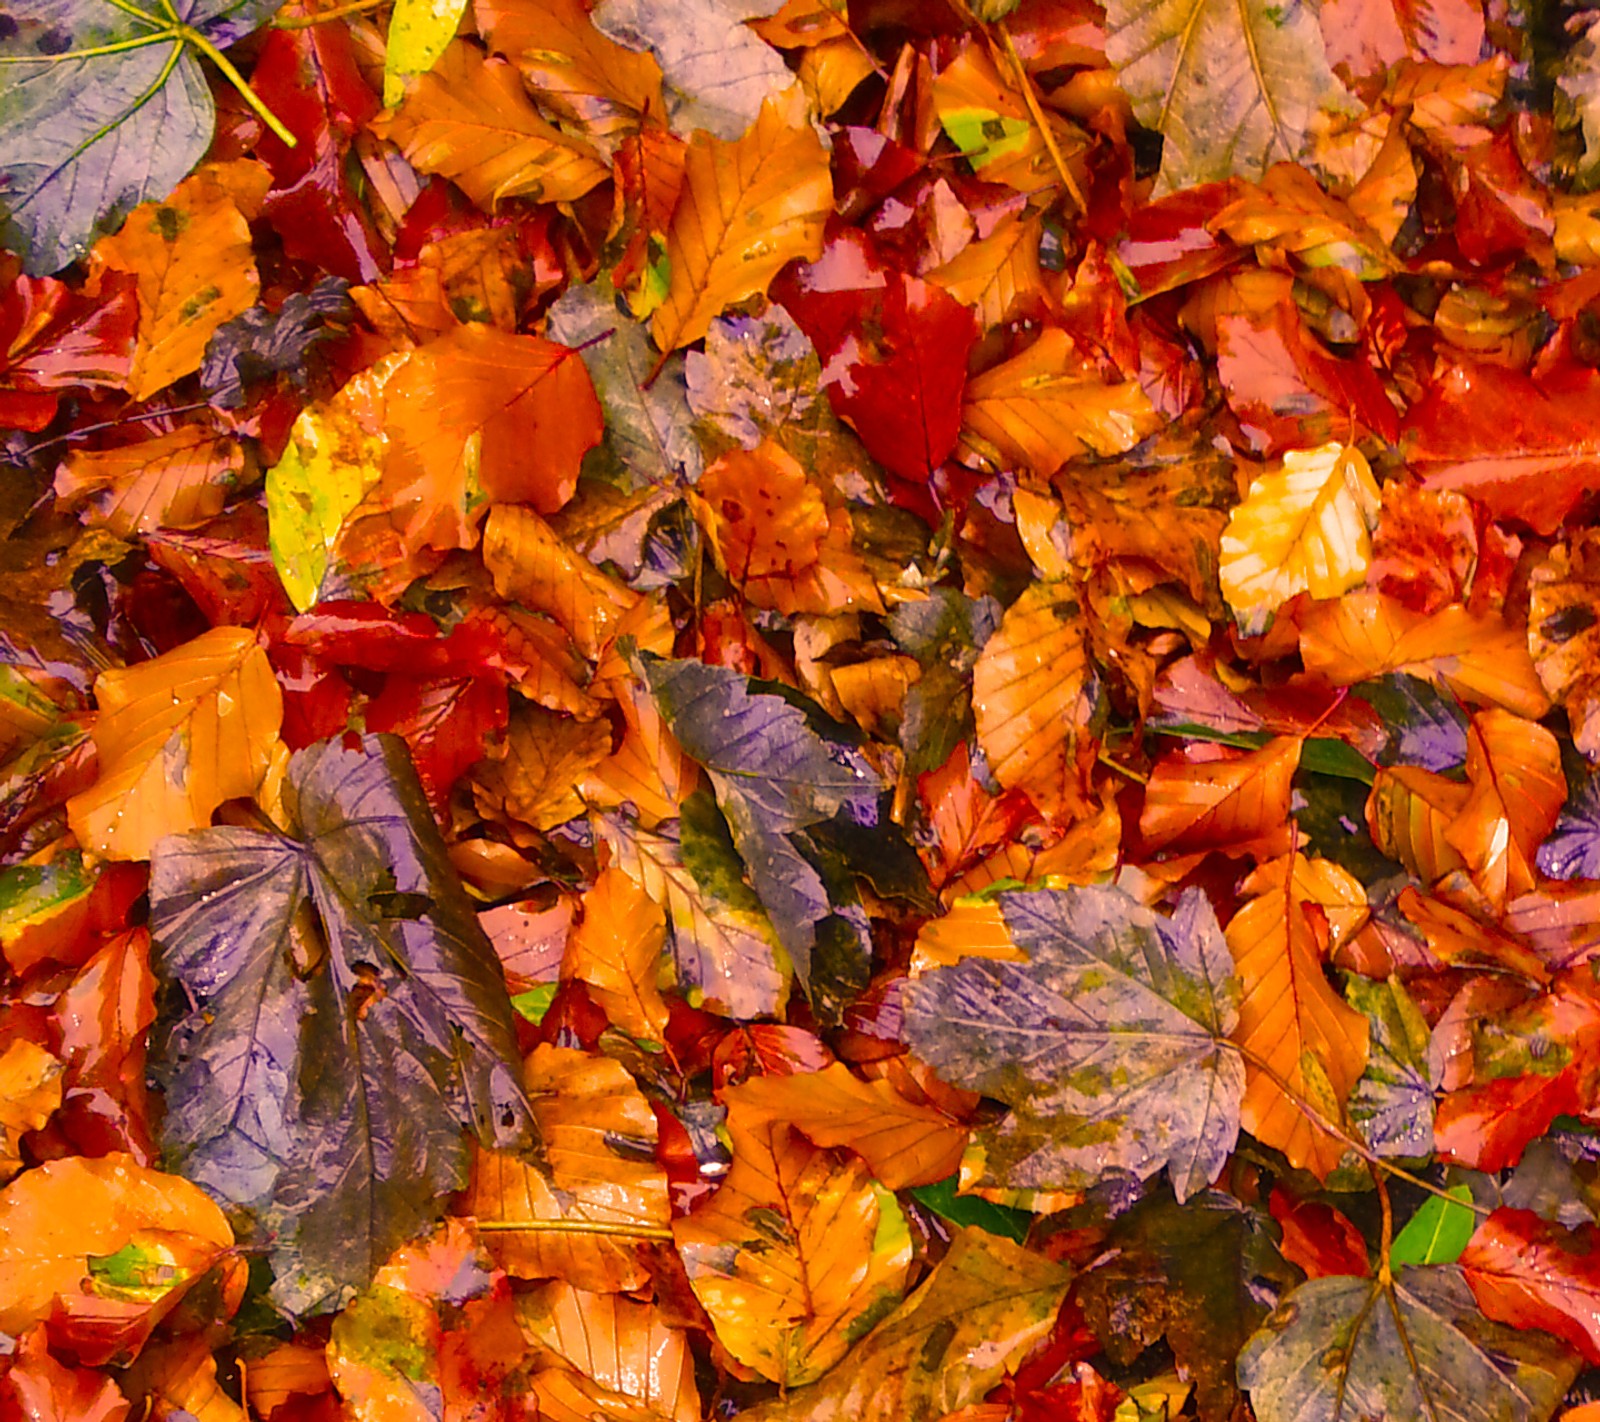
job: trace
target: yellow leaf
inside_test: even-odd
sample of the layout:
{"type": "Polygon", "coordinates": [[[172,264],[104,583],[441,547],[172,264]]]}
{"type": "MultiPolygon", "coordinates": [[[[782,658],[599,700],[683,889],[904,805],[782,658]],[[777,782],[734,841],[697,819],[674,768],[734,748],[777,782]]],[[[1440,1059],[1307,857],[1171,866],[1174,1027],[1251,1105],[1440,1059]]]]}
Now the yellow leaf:
{"type": "MultiPolygon", "coordinates": [[[[1369,1021],[1338,998],[1326,979],[1314,919],[1326,916],[1319,901],[1327,886],[1311,893],[1302,876],[1286,866],[1278,883],[1244,905],[1230,921],[1225,935],[1244,989],[1239,1022],[1232,1036],[1246,1052],[1246,1089],[1241,1116],[1244,1127],[1263,1143],[1283,1151],[1291,1163],[1325,1178],[1348,1149],[1342,1140],[1311,1122],[1294,1096],[1310,1103],[1324,1118],[1339,1122],[1350,1093],[1365,1068],[1369,1047],[1369,1021]]],[[[1354,899],[1365,902],[1359,884],[1335,865],[1318,865],[1321,879],[1332,879],[1354,899]]]]}
{"type": "Polygon", "coordinates": [[[272,182],[266,167],[243,159],[236,163],[205,166],[183,182],[164,203],[146,203],[135,209],[117,235],[103,239],[94,253],[107,266],[135,275],[140,310],[137,346],[127,388],[136,400],[143,400],[200,367],[208,341],[219,326],[256,304],[260,287],[246,212],[240,210],[258,203],[272,182]]]}
{"type": "Polygon", "coordinates": [[[562,1278],[577,1288],[601,1292],[635,1291],[650,1279],[650,1268],[640,1249],[645,1239],[658,1238],[671,1217],[666,1176],[653,1159],[657,1138],[656,1117],[626,1069],[617,1061],[544,1043],[527,1058],[524,1077],[542,1147],[540,1164],[527,1157],[479,1150],[463,1208],[482,1223],[566,1222],[572,1232],[486,1230],[484,1243],[498,1265],[517,1278],[562,1278]],[[581,1232],[585,1223],[644,1232],[636,1236],[581,1232]]]}
{"type": "Polygon", "coordinates": [[[661,1043],[670,1012],[658,986],[667,926],[663,909],[623,870],[610,866],[602,871],[583,898],[583,918],[568,938],[560,976],[584,981],[613,1024],[637,1040],[661,1043]]]}
{"type": "Polygon", "coordinates": [[[659,1306],[617,1295],[588,1292],[554,1281],[516,1299],[517,1319],[527,1337],[563,1358],[572,1371],[562,1378],[537,1371],[532,1379],[543,1419],[561,1418],[565,1405],[577,1422],[616,1416],[630,1422],[699,1422],[701,1409],[687,1333],[670,1325],[659,1306]],[[588,1382],[636,1411],[614,1411],[606,1405],[609,1398],[595,1398],[583,1384],[588,1382]]]}
{"type": "Polygon", "coordinates": [[[101,713],[92,730],[101,761],[97,784],[67,802],[68,820],[80,843],[97,854],[114,859],[147,859],[160,836],[209,826],[213,809],[227,799],[256,796],[281,748],[282,699],[277,679],[252,630],[220,626],[151,661],[101,673],[95,688],[101,713]]]}
{"type": "Polygon", "coordinates": [[[504,60],[488,58],[465,40],[455,40],[430,73],[419,75],[399,111],[373,120],[373,131],[393,140],[419,171],[439,174],[457,183],[480,207],[490,212],[503,200],[520,196],[542,202],[571,202],[609,177],[609,169],[590,147],[567,137],[544,120],[525,94],[515,68],[504,60]]]}
{"type": "Polygon", "coordinates": [[[724,1182],[707,1203],[674,1224],[674,1233],[693,1291],[710,1316],[721,1344],[740,1362],[784,1386],[800,1386],[819,1377],[848,1352],[852,1337],[900,1299],[912,1259],[909,1230],[892,1195],[874,1182],[860,1159],[813,1146],[791,1127],[765,1118],[748,1099],[748,1083],[724,1091],[734,1162],[724,1182]]]}
{"type": "Polygon", "coordinates": [[[242,483],[245,467],[244,451],[236,440],[220,436],[201,425],[186,425],[177,430],[111,449],[71,452],[56,470],[54,487],[57,499],[68,509],[87,502],[92,508],[87,520],[124,537],[168,527],[188,527],[221,513],[228,489],[242,483]]]}
{"type": "Polygon", "coordinates": [[[684,184],[668,235],[670,283],[665,300],[652,317],[652,333],[659,349],[672,352],[704,335],[712,318],[730,304],[765,291],[773,276],[791,259],[815,260],[821,254],[825,220],[832,210],[833,192],[827,155],[809,123],[790,124],[776,101],[766,100],[755,123],[738,139],[728,143],[697,130],[686,157],[684,184]]]}
{"type": "Polygon", "coordinates": [[[1087,724],[1093,689],[1086,658],[1081,607],[1073,585],[1035,582],[1006,611],[998,631],[986,642],[974,669],[973,704],[979,741],[995,778],[1007,789],[1020,788],[1050,800],[1063,794],[1071,776],[1072,754],[1079,731],[1087,724]]]}
{"type": "Polygon", "coordinates": [[[1026,467],[1047,478],[1069,460],[1088,453],[1102,456],[1125,452],[1161,425],[1161,419],[1136,381],[1108,384],[1073,352],[1071,339],[1059,328],[1049,327],[1028,350],[968,381],[963,411],[962,446],[980,464],[1002,468],[1026,467]]]}
{"type": "Polygon", "coordinates": [[[792,1125],[818,1146],[850,1149],[863,1158],[881,1184],[893,1190],[934,1183],[958,1171],[968,1135],[967,1127],[929,1106],[915,1104],[899,1094],[887,1080],[862,1081],[837,1062],[818,1072],[753,1077],[741,1086],[739,1097],[750,1124],[792,1125]]]}
{"type": "Polygon", "coordinates": [[[1364,456],[1354,448],[1332,443],[1313,449],[1287,452],[1280,470],[1255,478],[1243,502],[1233,512],[1221,540],[1220,578],[1224,596],[1243,628],[1259,631],[1270,613],[1298,594],[1307,592],[1319,599],[1334,598],[1363,582],[1371,555],[1371,531],[1375,526],[1382,497],[1364,456]]]}
{"type": "Polygon", "coordinates": [[[467,0],[396,0],[389,22],[384,71],[384,104],[390,108],[400,103],[406,93],[406,81],[431,69],[455,37],[467,0]]]}
{"type": "Polygon", "coordinates": [[[20,1143],[23,1135],[44,1126],[63,1100],[62,1063],[42,1047],[23,1038],[16,1038],[0,1058],[0,1181],[8,1180],[21,1169],[20,1143]]]}

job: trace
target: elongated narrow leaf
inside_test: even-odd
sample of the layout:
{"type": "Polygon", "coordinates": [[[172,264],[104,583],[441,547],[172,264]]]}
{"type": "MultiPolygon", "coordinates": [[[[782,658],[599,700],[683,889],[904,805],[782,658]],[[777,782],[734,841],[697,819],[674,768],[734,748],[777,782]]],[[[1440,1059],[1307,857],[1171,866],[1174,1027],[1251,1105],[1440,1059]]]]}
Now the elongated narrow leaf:
{"type": "Polygon", "coordinates": [[[1165,920],[1115,888],[1079,888],[1002,895],[1002,910],[1015,943],[1029,955],[1026,964],[974,958],[914,980],[906,988],[905,1032],[912,1049],[950,1082],[1004,1100],[1014,1109],[1004,1123],[980,1132],[988,1181],[1027,1188],[1082,1188],[1112,1169],[1146,1179],[1167,1165],[1180,1200],[1212,1182],[1237,1137],[1244,1065],[1224,1039],[1238,1020],[1238,988],[1216,918],[1199,894],[1187,895],[1174,918],[1165,920]]]}
{"type": "Polygon", "coordinates": [[[158,972],[182,985],[194,1007],[170,1028],[162,1052],[169,1107],[164,1126],[165,1148],[182,1171],[222,1199],[256,1213],[273,1242],[276,1298],[296,1313],[336,1304],[344,1290],[363,1287],[389,1252],[432,1217],[437,1197],[466,1183],[465,1131],[491,1142],[516,1140],[526,1125],[510,1010],[495,956],[448,862],[404,748],[394,738],[372,738],[355,751],[323,743],[294,756],[285,795],[299,838],[227,826],[166,839],[154,858],[151,894],[158,972]]]}

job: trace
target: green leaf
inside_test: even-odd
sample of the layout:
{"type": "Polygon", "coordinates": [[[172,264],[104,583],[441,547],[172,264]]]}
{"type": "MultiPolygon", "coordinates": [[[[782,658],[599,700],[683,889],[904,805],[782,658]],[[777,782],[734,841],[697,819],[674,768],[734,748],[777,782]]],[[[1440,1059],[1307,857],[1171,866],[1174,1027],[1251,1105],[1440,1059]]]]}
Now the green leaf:
{"type": "Polygon", "coordinates": [[[168,1108],[162,1132],[174,1167],[223,1201],[256,1214],[276,1271],[275,1301],[294,1314],[336,1306],[349,1291],[364,1287],[391,1251],[434,1218],[438,1198],[466,1184],[466,1130],[490,1144],[515,1144],[527,1121],[512,1015],[497,960],[452,869],[402,742],[387,736],[367,738],[355,751],[333,741],[299,751],[290,761],[284,798],[297,826],[295,837],[229,826],[159,841],[152,863],[151,913],[157,971],[183,988],[191,1009],[170,1028],[161,1053],[168,1108]],[[427,904],[421,912],[390,916],[397,894],[408,910],[427,904]]]}
{"type": "Polygon", "coordinates": [[[913,1198],[940,1217],[959,1226],[972,1226],[1018,1243],[1024,1242],[1031,1227],[1032,1217],[1028,1212],[996,1204],[980,1196],[962,1195],[957,1191],[958,1178],[953,1175],[931,1185],[916,1187],[908,1191],[913,1198]]]}
{"type": "Polygon", "coordinates": [[[384,73],[384,104],[391,109],[404,100],[407,80],[432,69],[456,35],[467,0],[396,0],[389,24],[384,73]]]}
{"type": "Polygon", "coordinates": [[[623,465],[643,484],[672,486],[697,482],[704,466],[685,392],[682,354],[673,354],[657,369],[659,359],[645,326],[619,310],[610,282],[604,275],[591,284],[571,286],[549,310],[547,333],[550,338],[580,351],[605,414],[606,437],[623,465]]]}
{"type": "Polygon", "coordinates": [[[1430,1195],[1391,1242],[1390,1267],[1454,1263],[1461,1255],[1476,1227],[1477,1215],[1471,1207],[1472,1196],[1468,1186],[1460,1185],[1448,1190],[1449,1200],[1430,1195]]]}
{"type": "Polygon", "coordinates": [[[1505,1327],[1484,1318],[1457,1266],[1406,1268],[1387,1290],[1381,1280],[1340,1276],[1308,1280],[1284,1300],[1239,1355],[1238,1373],[1259,1422],[1334,1422],[1338,1419],[1383,1418],[1387,1422],[1541,1422],[1552,1415],[1579,1368],[1577,1356],[1547,1335],[1505,1327]]]}
{"type": "Polygon", "coordinates": [[[1027,964],[974,958],[910,981],[905,990],[905,1037],[914,1052],[951,1083],[1000,1099],[1013,1108],[1007,1119],[978,1133],[987,1158],[984,1182],[1027,1188],[1082,1188],[1120,1170],[1143,1180],[1168,1165],[1179,1201],[1212,1182],[1237,1138],[1244,1081],[1243,1062],[1226,1038],[1238,1020],[1238,990],[1230,954],[1210,905],[1197,891],[1186,892],[1173,919],[1162,918],[1119,889],[1095,887],[1004,894],[999,902],[1013,942],[1030,956],[1027,964]]]}
{"type": "Polygon", "coordinates": [[[7,28],[0,49],[0,242],[22,253],[28,272],[51,273],[86,254],[98,234],[115,229],[139,202],[164,199],[205,155],[213,133],[214,103],[194,49],[220,51],[265,23],[282,0],[177,0],[158,8],[95,0],[17,0],[6,9],[7,28]]]}
{"type": "Polygon", "coordinates": [[[740,1413],[741,1422],[910,1422],[941,1418],[981,1399],[1049,1330],[1073,1277],[1071,1269],[975,1227],[962,1230],[927,1280],[816,1384],[740,1413]]]}
{"type": "Polygon", "coordinates": [[[692,661],[641,658],[642,674],[681,749],[705,768],[749,878],[817,1011],[835,1015],[851,992],[865,985],[866,967],[858,935],[829,925],[843,906],[830,897],[824,876],[802,849],[814,851],[801,832],[844,811],[863,823],[876,818],[882,785],[869,764],[852,748],[824,739],[809,727],[805,714],[782,696],[751,691],[749,680],[737,672],[692,661]]]}
{"type": "Polygon", "coordinates": [[[1171,0],[1111,0],[1107,7],[1107,55],[1140,123],[1164,136],[1163,155],[1155,195],[1231,176],[1258,179],[1273,162],[1298,160],[1317,113],[1351,107],[1351,100],[1328,64],[1316,8],[1305,0],[1171,0]]]}
{"type": "Polygon", "coordinates": [[[744,24],[746,20],[770,16],[780,10],[783,0],[678,0],[667,6],[648,0],[601,0],[590,16],[597,30],[629,49],[651,51],[662,68],[664,92],[673,129],[686,138],[700,128],[728,142],[739,138],[755,119],[763,101],[789,86],[794,79],[780,55],[744,24]]]}
{"type": "MultiPolygon", "coordinates": [[[[1305,741],[1299,765],[1306,771],[1358,781],[1369,786],[1374,783],[1375,769],[1368,760],[1345,742],[1336,738],[1314,737],[1305,741]]],[[[1273,733],[1265,731],[1228,732],[1190,722],[1179,722],[1149,727],[1153,733],[1249,749],[1258,749],[1273,739],[1273,733]]]]}

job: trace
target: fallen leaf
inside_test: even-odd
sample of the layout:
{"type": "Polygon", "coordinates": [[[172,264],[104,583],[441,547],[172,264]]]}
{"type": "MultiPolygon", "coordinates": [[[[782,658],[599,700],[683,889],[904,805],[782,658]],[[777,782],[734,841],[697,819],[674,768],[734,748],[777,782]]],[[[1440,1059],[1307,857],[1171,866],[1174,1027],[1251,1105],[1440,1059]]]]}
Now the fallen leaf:
{"type": "Polygon", "coordinates": [[[1459,1258],[1460,1269],[1484,1313],[1495,1321],[1525,1330],[1534,1328],[1553,1335],[1579,1351],[1590,1364],[1600,1358],[1600,1234],[1591,1223],[1571,1229],[1545,1221],[1529,1210],[1500,1207],[1480,1223],[1459,1258]]]}

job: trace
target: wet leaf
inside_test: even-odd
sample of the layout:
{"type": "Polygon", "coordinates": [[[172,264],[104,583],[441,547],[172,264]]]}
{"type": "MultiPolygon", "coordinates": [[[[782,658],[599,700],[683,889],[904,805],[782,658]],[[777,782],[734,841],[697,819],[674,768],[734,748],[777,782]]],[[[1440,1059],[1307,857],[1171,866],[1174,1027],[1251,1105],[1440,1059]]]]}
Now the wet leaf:
{"type": "Polygon", "coordinates": [[[1395,1236],[1390,1251],[1390,1266],[1396,1269],[1406,1265],[1456,1263],[1477,1227],[1478,1219],[1472,1208],[1471,1190],[1464,1185],[1450,1188],[1447,1198],[1429,1196],[1395,1236]]]}
{"type": "Polygon", "coordinates": [[[1171,920],[1160,918],[1117,889],[1081,888],[1001,895],[1002,912],[1014,941],[1030,956],[1025,964],[975,958],[927,974],[906,988],[905,1031],[911,1049],[951,1083],[996,1097],[1013,1107],[1007,1120],[978,1134],[985,1151],[986,1181],[1032,1188],[1084,1187],[1107,1171],[1122,1171],[1144,1180],[1167,1165],[1180,1200],[1211,1183],[1236,1139],[1245,1068],[1224,1039],[1237,1023],[1238,990],[1213,913],[1197,895],[1188,897],[1171,920]]]}
{"type": "Polygon", "coordinates": [[[1444,1416],[1465,1419],[1546,1419],[1553,1413],[1578,1364],[1562,1345],[1536,1335],[1523,1335],[1488,1320],[1478,1309],[1458,1267],[1443,1265],[1400,1270],[1391,1286],[1378,1279],[1328,1278],[1309,1281],[1285,1299],[1239,1357],[1239,1377],[1261,1422],[1357,1415],[1383,1416],[1398,1422],[1444,1416]]]}
{"type": "Polygon", "coordinates": [[[1480,1224],[1460,1256],[1460,1268],[1486,1316],[1521,1329],[1540,1329],[1557,1337],[1579,1351],[1591,1365],[1600,1357],[1600,1234],[1591,1223],[1571,1229],[1541,1219],[1531,1211],[1501,1207],[1480,1224]]]}
{"type": "Polygon", "coordinates": [[[332,743],[299,752],[290,762],[284,799],[299,838],[227,826],[166,840],[153,867],[152,914],[159,972],[187,989],[195,1008],[170,1028],[161,1053],[171,1109],[162,1127],[166,1148],[187,1174],[273,1230],[277,1299],[297,1313],[326,1307],[368,1282],[390,1249],[431,1217],[435,1199],[466,1182],[465,1130],[491,1143],[513,1141],[525,1127],[526,1108],[516,1077],[512,1017],[496,959],[450,867],[403,747],[392,738],[374,738],[354,752],[332,743]]]}

